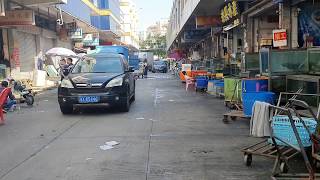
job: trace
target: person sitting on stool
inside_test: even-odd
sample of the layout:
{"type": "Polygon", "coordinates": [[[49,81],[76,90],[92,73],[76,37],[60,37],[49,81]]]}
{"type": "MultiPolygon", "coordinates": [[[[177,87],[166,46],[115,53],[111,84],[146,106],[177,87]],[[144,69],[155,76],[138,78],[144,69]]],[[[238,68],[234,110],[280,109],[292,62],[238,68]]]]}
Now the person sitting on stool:
{"type": "MultiPolygon", "coordinates": [[[[15,97],[12,93],[11,91],[8,95],[7,101],[5,103],[3,107],[5,111],[13,111],[16,103],[17,103],[15,97]]],[[[1,84],[0,91],[1,93],[4,89],[8,87],[8,82],[6,81],[2,81],[1,84]]]]}

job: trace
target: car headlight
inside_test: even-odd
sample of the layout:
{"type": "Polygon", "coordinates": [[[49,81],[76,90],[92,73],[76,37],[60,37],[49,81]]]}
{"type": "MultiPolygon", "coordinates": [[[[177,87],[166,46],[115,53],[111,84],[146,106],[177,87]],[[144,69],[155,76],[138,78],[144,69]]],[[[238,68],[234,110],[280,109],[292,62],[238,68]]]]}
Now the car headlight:
{"type": "Polygon", "coordinates": [[[60,84],[62,88],[74,88],[73,84],[72,83],[69,79],[64,79],[60,82],[62,83],[60,84]]]}
{"type": "Polygon", "coordinates": [[[107,87],[111,87],[122,86],[123,82],[123,78],[122,77],[118,77],[118,78],[113,79],[108,83],[106,87],[109,88],[107,87]]]}

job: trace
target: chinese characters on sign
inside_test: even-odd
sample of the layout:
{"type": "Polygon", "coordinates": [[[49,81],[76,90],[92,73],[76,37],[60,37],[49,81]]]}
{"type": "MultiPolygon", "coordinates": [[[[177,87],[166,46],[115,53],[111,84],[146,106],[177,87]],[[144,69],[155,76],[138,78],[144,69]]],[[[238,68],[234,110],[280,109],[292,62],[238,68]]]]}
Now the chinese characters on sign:
{"type": "Polygon", "coordinates": [[[0,26],[15,25],[35,25],[35,18],[34,14],[32,10],[14,10],[12,11],[6,11],[6,12],[5,16],[0,16],[0,26]]]}
{"type": "Polygon", "coordinates": [[[286,29],[281,29],[277,30],[273,30],[273,45],[274,47],[278,47],[287,46],[287,36],[286,29]]]}
{"type": "Polygon", "coordinates": [[[16,67],[20,67],[20,57],[19,48],[14,48],[12,54],[11,60],[14,66],[16,67]]]}
{"type": "Polygon", "coordinates": [[[235,18],[237,18],[240,13],[239,12],[238,4],[237,1],[233,0],[234,1],[230,2],[224,6],[221,10],[220,14],[222,23],[226,23],[234,19],[235,18]]]}

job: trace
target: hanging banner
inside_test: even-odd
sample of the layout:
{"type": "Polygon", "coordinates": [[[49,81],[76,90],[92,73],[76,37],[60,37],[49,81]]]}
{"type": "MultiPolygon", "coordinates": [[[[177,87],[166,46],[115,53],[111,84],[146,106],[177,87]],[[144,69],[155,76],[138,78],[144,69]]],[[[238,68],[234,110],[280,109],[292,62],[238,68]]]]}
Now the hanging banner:
{"type": "Polygon", "coordinates": [[[320,4],[318,3],[306,3],[298,7],[301,9],[301,10],[298,15],[299,28],[298,37],[299,47],[305,47],[320,46],[320,4]]]}
{"type": "Polygon", "coordinates": [[[273,46],[276,47],[280,47],[287,46],[287,34],[286,29],[281,29],[277,30],[273,30],[273,46]]]}
{"type": "Polygon", "coordinates": [[[11,60],[13,62],[10,64],[15,66],[13,67],[20,67],[20,53],[19,48],[14,48],[12,53],[11,60]]]}
{"type": "Polygon", "coordinates": [[[221,25],[221,21],[219,17],[217,16],[197,16],[196,19],[196,28],[198,29],[202,28],[206,28],[215,26],[216,27],[221,25]]]}
{"type": "Polygon", "coordinates": [[[10,11],[6,11],[5,13],[5,16],[0,16],[0,26],[7,26],[24,25],[35,25],[35,16],[33,11],[31,10],[14,10],[10,11]]]}

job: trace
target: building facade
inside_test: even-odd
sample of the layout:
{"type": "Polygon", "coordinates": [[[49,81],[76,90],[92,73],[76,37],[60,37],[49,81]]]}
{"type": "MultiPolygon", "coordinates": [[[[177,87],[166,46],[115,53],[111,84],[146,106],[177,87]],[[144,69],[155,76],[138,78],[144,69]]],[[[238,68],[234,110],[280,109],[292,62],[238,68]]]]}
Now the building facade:
{"type": "Polygon", "coordinates": [[[237,59],[241,53],[255,53],[259,52],[261,48],[266,47],[273,49],[291,49],[312,46],[318,46],[320,36],[318,32],[320,24],[316,22],[316,9],[319,8],[319,1],[305,0],[278,1],[270,0],[264,0],[260,1],[256,0],[244,1],[237,0],[223,1],[215,0],[210,3],[209,0],[175,0],[171,12],[168,29],[167,40],[167,47],[168,53],[176,54],[180,52],[180,58],[190,58],[194,60],[219,59],[237,59]],[[275,43],[279,42],[273,38],[278,35],[285,39],[285,44],[279,46],[275,43]]]}
{"type": "Polygon", "coordinates": [[[118,0],[90,0],[92,1],[87,0],[83,0],[93,11],[92,10],[91,20],[91,24],[99,29],[112,32],[119,36],[121,35],[121,20],[120,5],[120,1],[118,0]]]}
{"type": "MultiPolygon", "coordinates": [[[[40,55],[44,53],[49,49],[55,46],[59,46],[63,47],[72,48],[71,40],[59,33],[60,27],[57,26],[57,22],[59,11],[55,8],[55,4],[65,3],[65,1],[44,1],[38,0],[34,1],[30,0],[22,1],[12,1],[8,0],[3,2],[4,13],[1,13],[0,20],[0,46],[1,50],[0,61],[0,76],[3,78],[10,76],[16,79],[23,79],[31,81],[34,86],[45,85],[45,79],[46,73],[43,73],[44,67],[39,60],[40,55]],[[37,79],[41,76],[41,84],[37,79]]],[[[44,60],[43,55],[40,59],[44,60]]]]}
{"type": "Polygon", "coordinates": [[[168,28],[168,20],[164,20],[160,21],[157,21],[155,24],[148,27],[146,32],[147,36],[166,36],[166,35],[168,28]]]}
{"type": "Polygon", "coordinates": [[[132,46],[137,49],[139,49],[139,35],[137,31],[139,21],[138,18],[137,10],[136,5],[131,1],[133,0],[120,0],[120,7],[122,15],[122,27],[123,33],[121,37],[121,41],[127,45],[132,46]]]}
{"type": "MultiPolygon", "coordinates": [[[[98,43],[99,44],[104,45],[121,44],[120,38],[122,33],[121,25],[122,19],[120,11],[120,0],[74,0],[62,7],[65,12],[69,13],[87,23],[88,23],[98,30],[98,32],[94,33],[94,38],[99,39],[99,42],[93,43],[93,45],[98,43]]],[[[91,44],[85,43],[86,46],[91,44]]]]}

